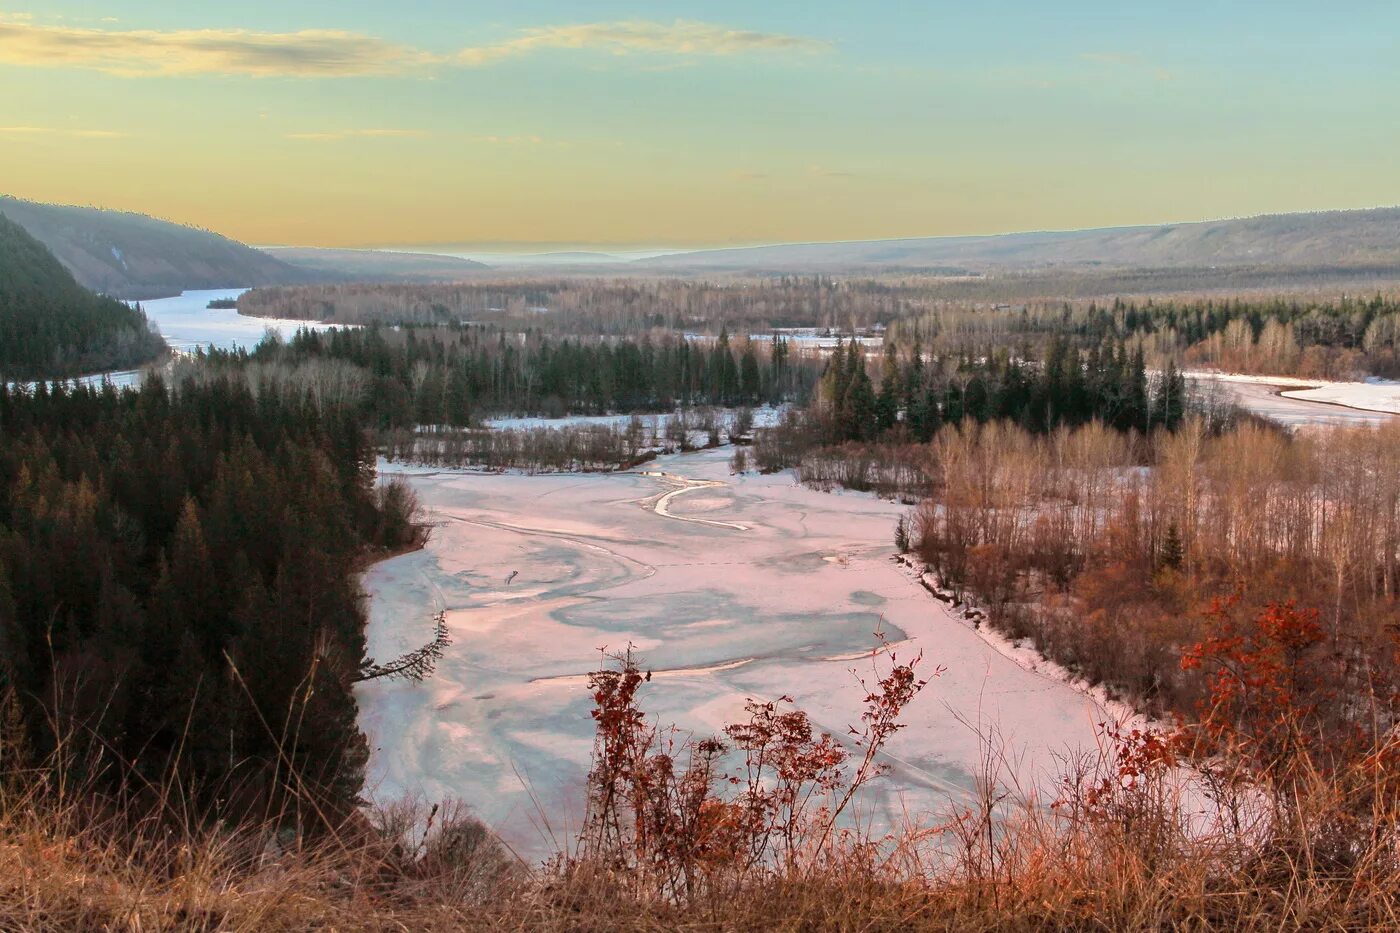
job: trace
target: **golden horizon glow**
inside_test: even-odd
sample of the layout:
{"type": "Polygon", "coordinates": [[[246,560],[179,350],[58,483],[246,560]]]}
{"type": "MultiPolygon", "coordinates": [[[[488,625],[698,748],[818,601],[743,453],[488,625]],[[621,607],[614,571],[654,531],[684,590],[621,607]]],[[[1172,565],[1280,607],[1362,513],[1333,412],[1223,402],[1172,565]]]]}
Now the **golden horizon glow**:
{"type": "Polygon", "coordinates": [[[1223,19],[1206,31],[1186,10],[1113,17],[1116,6],[1082,0],[1076,15],[1010,0],[986,10],[936,10],[914,3],[878,4],[868,12],[819,1],[789,12],[718,1],[660,17],[652,4],[538,4],[529,16],[501,3],[473,13],[433,0],[303,15],[263,1],[215,12],[159,0],[112,0],[95,16],[92,3],[40,14],[0,13],[0,194],[148,213],[261,245],[406,246],[506,244],[641,249],[969,234],[1174,222],[1292,211],[1380,206],[1400,202],[1400,164],[1389,155],[1400,142],[1399,104],[1374,89],[1400,85],[1400,66],[1377,50],[1400,23],[1400,14],[1383,4],[1320,35],[1309,10],[1280,10],[1265,24],[1235,12],[1219,15],[1254,36],[1247,48],[1231,41],[1223,19]]]}

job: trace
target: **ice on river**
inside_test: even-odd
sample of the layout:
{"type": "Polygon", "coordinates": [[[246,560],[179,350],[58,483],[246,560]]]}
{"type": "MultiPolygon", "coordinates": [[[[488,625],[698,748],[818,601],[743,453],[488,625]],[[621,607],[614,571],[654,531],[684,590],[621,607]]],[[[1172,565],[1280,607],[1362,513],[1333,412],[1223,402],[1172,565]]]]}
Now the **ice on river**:
{"type": "Polygon", "coordinates": [[[1400,413],[1400,383],[1371,378],[1364,382],[1332,382],[1291,377],[1217,373],[1201,371],[1184,374],[1198,386],[1224,392],[1244,409],[1293,429],[1316,426],[1341,427],[1372,426],[1393,420],[1393,413],[1400,413]]]}
{"type": "Polygon", "coordinates": [[[235,299],[249,289],[242,288],[184,291],[180,296],[132,303],[139,304],[173,349],[190,352],[198,348],[230,350],[240,347],[251,350],[270,329],[286,339],[294,335],[299,328],[321,329],[327,326],[316,322],[262,318],[239,315],[236,309],[210,309],[208,304],[215,299],[235,299]]]}
{"type": "MultiPolygon", "coordinates": [[[[216,299],[235,299],[249,289],[243,288],[187,290],[174,297],[127,303],[142,308],[151,324],[160,332],[170,347],[177,352],[192,352],[198,349],[232,350],[240,348],[252,350],[268,332],[273,332],[288,340],[300,329],[323,330],[333,325],[312,321],[275,319],[242,316],[234,309],[214,309],[207,306],[216,299]]],[[[97,373],[68,380],[80,384],[96,386],[108,381],[118,387],[138,387],[147,370],[122,370],[97,373]]]]}
{"type": "Polygon", "coordinates": [[[902,508],[865,495],[820,493],[798,486],[790,474],[729,476],[725,449],[664,457],[643,473],[532,476],[420,471],[407,475],[436,524],[426,549],[382,562],[367,572],[370,656],[382,661],[431,641],[433,614],[444,608],[453,643],[431,678],[422,683],[372,681],[357,687],[361,718],[372,749],[367,793],[381,801],[462,799],[521,853],[542,857],[564,842],[581,821],[593,725],[583,674],[600,666],[599,649],[634,646],[657,676],[643,691],[644,706],[661,720],[703,736],[740,717],[745,699],[791,695],[822,728],[841,738],[858,718],[861,696],[851,668],[866,672],[877,626],[905,653],[923,651],[925,670],[946,666],[905,715],[908,726],[889,744],[891,770],[866,797],[866,817],[889,826],[969,794],[983,746],[973,726],[997,728],[1025,785],[1051,779],[1059,754],[1090,746],[1107,714],[1089,698],[1056,680],[1024,669],[998,652],[891,560],[892,527],[902,508]]]}

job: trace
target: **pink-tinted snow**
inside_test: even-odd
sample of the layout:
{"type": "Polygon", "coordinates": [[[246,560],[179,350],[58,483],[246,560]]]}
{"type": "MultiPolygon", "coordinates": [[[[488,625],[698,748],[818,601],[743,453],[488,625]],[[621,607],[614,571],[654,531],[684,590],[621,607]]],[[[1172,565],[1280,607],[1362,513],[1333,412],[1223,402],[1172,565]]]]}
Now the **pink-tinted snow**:
{"type": "Polygon", "coordinates": [[[826,494],[797,486],[791,474],[730,476],[727,448],[662,458],[645,473],[526,476],[415,470],[409,476],[436,526],[426,549],[379,563],[363,577],[370,603],[369,652],[380,661],[430,641],[434,613],[444,608],[454,641],[433,677],[424,683],[370,682],[358,688],[361,720],[372,747],[368,794],[377,799],[465,800],[518,851],[539,857],[564,844],[581,819],[592,726],[583,675],[600,664],[599,649],[633,645],[658,676],[644,691],[643,704],[662,721],[707,736],[741,715],[745,698],[790,695],[824,728],[840,738],[858,718],[862,695],[850,670],[869,674],[877,626],[904,656],[922,650],[925,670],[946,667],[906,713],[907,727],[889,745],[890,772],[873,787],[864,814],[885,827],[968,796],[984,749],[978,729],[998,731],[1016,776],[1027,790],[1051,781],[1061,754],[1095,747],[1097,726],[1112,715],[1098,701],[1066,684],[1053,668],[1033,669],[1033,653],[984,637],[921,586],[916,572],[892,560],[892,528],[903,507],[861,494],[826,494]]]}

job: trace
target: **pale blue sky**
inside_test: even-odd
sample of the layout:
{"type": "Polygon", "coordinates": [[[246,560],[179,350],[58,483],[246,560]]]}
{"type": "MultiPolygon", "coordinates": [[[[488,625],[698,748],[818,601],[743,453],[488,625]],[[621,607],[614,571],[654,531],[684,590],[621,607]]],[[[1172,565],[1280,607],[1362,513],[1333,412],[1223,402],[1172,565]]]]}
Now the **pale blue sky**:
{"type": "Polygon", "coordinates": [[[698,245],[1079,227],[1400,203],[1400,3],[1044,3],[622,2],[247,2],[234,4],[60,0],[0,10],[0,171],[9,194],[150,211],[259,242],[347,244],[536,242],[617,245],[698,245]]]}

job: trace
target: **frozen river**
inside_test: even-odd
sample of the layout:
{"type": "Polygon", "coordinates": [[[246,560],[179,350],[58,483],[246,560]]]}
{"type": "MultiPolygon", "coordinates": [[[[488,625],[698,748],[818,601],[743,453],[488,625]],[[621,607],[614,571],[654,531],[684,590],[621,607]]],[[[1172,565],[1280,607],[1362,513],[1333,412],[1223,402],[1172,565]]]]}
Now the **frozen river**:
{"type": "Polygon", "coordinates": [[[217,299],[235,299],[249,289],[243,288],[186,291],[176,297],[140,302],[141,307],[158,328],[172,349],[189,352],[199,348],[229,350],[241,347],[250,349],[258,343],[269,329],[288,339],[301,327],[316,329],[326,326],[313,322],[240,316],[236,309],[210,309],[209,303],[217,299]]]}
{"type": "Polygon", "coordinates": [[[1186,376],[1202,391],[1222,392],[1247,411],[1293,429],[1308,427],[1371,427],[1392,421],[1400,408],[1400,383],[1376,379],[1359,382],[1333,382],[1278,376],[1260,376],[1189,371],[1186,376]]]}
{"type": "MultiPolygon", "coordinates": [[[[229,350],[241,347],[252,349],[270,329],[289,339],[300,327],[321,328],[327,326],[314,322],[259,318],[242,316],[234,309],[210,309],[209,303],[217,299],[235,299],[249,289],[243,288],[186,291],[175,297],[130,303],[139,305],[174,351],[191,352],[199,348],[229,350]]],[[[96,374],[77,380],[86,383],[99,383],[106,379],[118,385],[135,385],[140,379],[140,370],[130,370],[96,374]]]]}
{"type": "Polygon", "coordinates": [[[1064,683],[1025,669],[992,647],[892,561],[892,527],[904,508],[862,494],[825,494],[797,486],[791,474],[729,476],[724,448],[661,459],[658,476],[641,473],[535,476],[409,471],[435,526],[427,549],[381,562],[363,577],[370,598],[370,655],[381,661],[431,641],[433,614],[445,608],[453,642],[434,675],[422,684],[374,681],[358,687],[361,717],[372,751],[367,794],[376,799],[463,800],[519,851],[536,856],[550,853],[581,821],[592,730],[584,674],[600,665],[599,649],[634,645],[656,677],[643,693],[644,707],[661,719],[704,737],[741,716],[744,699],[790,695],[826,730],[840,738],[858,717],[861,695],[850,669],[868,673],[877,626],[904,652],[924,651],[926,671],[945,666],[906,714],[908,725],[889,745],[891,771],[866,797],[867,815],[885,826],[939,808],[971,791],[982,748],[974,725],[998,729],[1025,785],[1050,776],[1061,753],[1091,746],[1106,711],[1064,683]]]}

